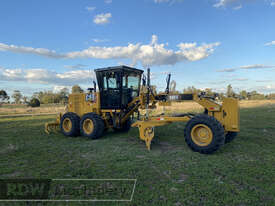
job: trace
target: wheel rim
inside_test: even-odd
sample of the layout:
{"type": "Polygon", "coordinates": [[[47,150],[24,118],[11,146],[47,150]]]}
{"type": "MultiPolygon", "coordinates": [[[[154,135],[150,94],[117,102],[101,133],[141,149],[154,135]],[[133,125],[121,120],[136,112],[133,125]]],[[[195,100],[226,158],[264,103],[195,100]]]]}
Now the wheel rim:
{"type": "Polygon", "coordinates": [[[212,142],[213,138],[213,134],[211,129],[206,125],[202,124],[197,124],[199,125],[194,126],[191,131],[191,137],[194,143],[195,143],[200,146],[206,146],[210,144],[212,142]]]}
{"type": "Polygon", "coordinates": [[[70,119],[69,118],[65,118],[62,125],[64,131],[66,132],[70,132],[72,128],[72,123],[70,119]]]}
{"type": "Polygon", "coordinates": [[[94,125],[92,120],[90,119],[86,119],[85,121],[84,119],[83,125],[83,129],[86,134],[91,134],[92,133],[94,129],[94,125]]]}

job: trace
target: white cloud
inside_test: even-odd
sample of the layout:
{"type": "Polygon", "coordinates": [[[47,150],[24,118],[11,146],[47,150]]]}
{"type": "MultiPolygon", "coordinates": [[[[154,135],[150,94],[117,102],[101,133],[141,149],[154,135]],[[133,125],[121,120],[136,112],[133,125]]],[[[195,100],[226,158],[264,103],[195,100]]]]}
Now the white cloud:
{"type": "Polygon", "coordinates": [[[91,11],[93,11],[97,8],[95,7],[88,7],[87,5],[86,10],[91,11]]]}
{"type": "Polygon", "coordinates": [[[273,41],[266,43],[265,46],[270,46],[275,45],[275,41],[273,41]]]}
{"type": "Polygon", "coordinates": [[[188,49],[195,48],[196,47],[196,43],[180,43],[179,45],[181,49],[188,49]]]}
{"type": "Polygon", "coordinates": [[[53,87],[53,92],[56,93],[60,92],[61,90],[65,88],[69,90],[70,91],[71,91],[72,86],[57,85],[56,85],[53,87]]]}
{"type": "Polygon", "coordinates": [[[154,0],[154,3],[158,4],[161,3],[168,3],[173,4],[179,2],[180,3],[185,1],[183,0],[154,0]]]}
{"type": "Polygon", "coordinates": [[[103,14],[99,14],[94,17],[94,23],[97,24],[106,24],[110,22],[110,17],[111,19],[112,15],[111,13],[101,13],[103,14]]]}
{"type": "Polygon", "coordinates": [[[213,5],[213,6],[217,8],[224,7],[225,7],[229,4],[233,3],[237,1],[241,1],[239,0],[218,0],[218,2],[213,5]]]}
{"type": "Polygon", "coordinates": [[[27,53],[39,55],[54,58],[63,58],[66,56],[58,54],[53,50],[50,50],[42,48],[36,48],[20,46],[10,45],[5,44],[1,43],[0,44],[0,51],[8,51],[16,53],[27,53]]]}
{"type": "Polygon", "coordinates": [[[210,84],[217,85],[224,84],[228,81],[222,80],[219,81],[212,81],[208,83],[210,84]]]}
{"type": "Polygon", "coordinates": [[[235,78],[237,79],[233,79],[233,81],[248,81],[248,79],[246,78],[235,78]]]}
{"type": "Polygon", "coordinates": [[[256,80],[256,82],[272,82],[272,80],[256,80]]]}
{"type": "Polygon", "coordinates": [[[192,61],[196,61],[204,58],[208,56],[214,52],[215,47],[219,46],[221,44],[218,42],[214,43],[208,44],[203,44],[200,46],[196,46],[196,44],[193,46],[188,48],[187,49],[186,44],[182,44],[182,43],[177,46],[180,48],[180,51],[177,51],[176,54],[178,54],[180,56],[184,56],[187,60],[192,61]]]}
{"type": "MultiPolygon", "coordinates": [[[[159,44],[157,36],[153,34],[152,39],[150,44],[139,44],[141,43],[134,44],[130,43],[126,46],[105,47],[93,46],[83,50],[79,51],[75,51],[63,54],[52,53],[49,55],[48,53],[42,54],[34,48],[28,48],[33,52],[32,53],[49,57],[56,58],[67,58],[71,59],[80,58],[108,59],[127,59],[131,60],[134,65],[139,62],[144,66],[163,65],[173,65],[180,62],[187,61],[197,61],[206,58],[213,53],[216,47],[221,44],[218,42],[207,44],[197,45],[197,43],[179,43],[177,46],[179,50],[175,50],[165,48],[166,44],[159,44]]],[[[2,51],[12,51],[8,48],[11,46],[6,45],[2,51]]],[[[18,51],[12,50],[14,52],[25,53],[29,53],[22,49],[18,51]]]]}
{"type": "Polygon", "coordinates": [[[233,72],[237,70],[233,68],[225,68],[227,69],[217,70],[217,72],[233,72]]]}
{"type": "MultiPolygon", "coordinates": [[[[212,7],[219,8],[224,8],[229,7],[234,9],[235,10],[241,9],[243,4],[246,4],[255,2],[259,1],[259,2],[275,1],[275,0],[264,0],[266,1],[262,0],[216,0],[216,3],[212,5],[214,6],[212,7]]],[[[271,3],[272,6],[272,2],[271,3]]]]}
{"type": "Polygon", "coordinates": [[[172,0],[154,0],[155,3],[166,3],[172,0]]]}
{"type": "Polygon", "coordinates": [[[268,65],[258,64],[252,64],[254,65],[250,65],[240,66],[241,69],[260,69],[271,68],[275,68],[275,66],[268,65]]]}
{"type": "Polygon", "coordinates": [[[59,73],[42,68],[38,68],[34,69],[1,69],[0,72],[0,80],[3,81],[20,81],[33,83],[50,84],[70,86],[77,84],[90,83],[94,78],[95,80],[95,75],[93,71],[85,70],[77,70],[60,73],[59,73]]]}
{"type": "Polygon", "coordinates": [[[111,4],[112,2],[112,0],[105,0],[103,1],[107,4],[111,4]]]}
{"type": "Polygon", "coordinates": [[[269,85],[260,86],[256,86],[252,88],[246,89],[250,91],[251,91],[255,90],[261,93],[274,93],[275,91],[275,85],[273,84],[267,84],[269,85]]]}
{"type": "Polygon", "coordinates": [[[93,38],[95,39],[91,39],[96,43],[101,43],[111,41],[108,39],[101,39],[93,38]]]}
{"type": "Polygon", "coordinates": [[[229,68],[218,70],[216,71],[219,72],[233,72],[239,69],[262,69],[275,68],[275,66],[273,65],[256,64],[255,64],[251,65],[246,65],[234,68],[229,68]]]}
{"type": "Polygon", "coordinates": [[[221,44],[218,42],[210,44],[203,44],[199,46],[194,45],[193,47],[186,48],[186,44],[178,44],[179,50],[175,51],[168,49],[166,49],[164,44],[157,44],[157,36],[153,34],[151,43],[146,45],[136,44],[129,44],[128,46],[124,47],[119,46],[115,47],[91,47],[85,50],[75,52],[67,53],[67,58],[89,58],[112,59],[131,59],[134,63],[141,62],[143,66],[162,65],[172,65],[184,61],[196,61],[207,57],[212,54],[215,48],[221,44]]]}
{"type": "Polygon", "coordinates": [[[87,65],[79,64],[75,64],[77,65],[65,65],[64,68],[71,69],[81,69],[85,67],[87,67],[87,65]]]}
{"type": "MultiPolygon", "coordinates": [[[[242,4],[249,3],[257,1],[264,2],[264,0],[212,0],[210,1],[215,1],[217,2],[213,4],[213,7],[218,8],[225,8],[229,6],[235,10],[238,10],[242,8],[242,4]]],[[[183,2],[186,0],[151,0],[154,1],[155,4],[166,3],[172,4],[178,2],[183,2]]],[[[270,2],[271,7],[272,6],[275,6],[275,0],[265,0],[265,2],[270,2]]]]}
{"type": "Polygon", "coordinates": [[[21,79],[22,69],[2,69],[2,76],[6,77],[8,79],[17,79],[15,80],[21,79]]]}
{"type": "Polygon", "coordinates": [[[242,5],[240,5],[233,8],[235,10],[240,10],[242,7],[242,5]]]}

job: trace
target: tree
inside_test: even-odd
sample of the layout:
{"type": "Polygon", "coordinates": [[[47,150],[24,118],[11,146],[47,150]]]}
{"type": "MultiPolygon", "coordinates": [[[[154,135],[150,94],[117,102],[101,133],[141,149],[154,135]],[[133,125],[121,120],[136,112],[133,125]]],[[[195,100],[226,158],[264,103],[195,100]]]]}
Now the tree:
{"type": "Polygon", "coordinates": [[[40,101],[36,98],[32,98],[28,105],[32,107],[40,107],[40,101]]]}
{"type": "Polygon", "coordinates": [[[83,89],[78,85],[74,85],[72,88],[72,92],[73,94],[76,93],[83,93],[83,89]]]}
{"type": "Polygon", "coordinates": [[[9,96],[7,94],[5,90],[0,90],[0,104],[6,100],[9,100],[9,96]]]}
{"type": "Polygon", "coordinates": [[[233,97],[234,95],[234,93],[231,85],[230,83],[227,87],[227,97],[233,97]]]}
{"type": "Polygon", "coordinates": [[[45,104],[60,103],[67,103],[69,92],[70,91],[66,88],[64,88],[59,91],[61,92],[55,93],[51,91],[45,91],[37,92],[32,95],[32,98],[35,98],[39,100],[41,104],[45,104]]]}
{"type": "Polygon", "coordinates": [[[68,88],[64,88],[60,90],[60,95],[63,97],[67,97],[69,94],[69,89],[68,88]]]}
{"type": "Polygon", "coordinates": [[[24,96],[23,96],[22,100],[23,98],[23,102],[25,105],[28,101],[28,97],[24,96]]]}
{"type": "Polygon", "coordinates": [[[191,86],[188,87],[183,90],[184,93],[196,93],[200,92],[200,90],[195,88],[194,86],[189,87],[191,86]]]}
{"type": "Polygon", "coordinates": [[[275,99],[275,93],[272,93],[268,95],[268,99],[275,99]]]}
{"type": "Polygon", "coordinates": [[[60,102],[64,104],[67,103],[68,98],[69,94],[69,92],[68,88],[63,88],[59,93],[59,98],[60,102]]]}
{"type": "Polygon", "coordinates": [[[170,92],[174,94],[175,92],[176,94],[176,81],[174,80],[172,80],[170,84],[170,92]]]}
{"type": "Polygon", "coordinates": [[[213,96],[214,94],[214,93],[211,88],[206,88],[205,91],[207,96],[213,96]]]}
{"type": "Polygon", "coordinates": [[[225,95],[222,91],[219,95],[220,99],[222,99],[226,96],[225,95]]]}
{"type": "Polygon", "coordinates": [[[40,101],[41,103],[45,104],[58,103],[58,99],[56,94],[50,91],[46,92],[44,92],[40,101]]]}
{"type": "Polygon", "coordinates": [[[44,92],[40,91],[41,92],[36,92],[33,94],[33,98],[36,98],[41,102],[44,95],[44,92]]]}
{"type": "Polygon", "coordinates": [[[15,90],[12,96],[12,97],[14,100],[16,104],[20,104],[22,97],[22,95],[20,91],[19,90],[15,90]]]}
{"type": "Polygon", "coordinates": [[[243,90],[240,92],[240,99],[247,99],[248,97],[247,91],[243,90]]]}

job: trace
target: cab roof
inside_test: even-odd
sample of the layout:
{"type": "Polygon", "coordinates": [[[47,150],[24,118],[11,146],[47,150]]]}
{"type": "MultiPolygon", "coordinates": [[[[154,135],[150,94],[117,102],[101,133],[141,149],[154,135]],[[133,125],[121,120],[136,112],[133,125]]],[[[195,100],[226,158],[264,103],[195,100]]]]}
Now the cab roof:
{"type": "Polygon", "coordinates": [[[126,66],[124,65],[120,65],[122,66],[117,66],[102,68],[96,69],[93,71],[97,72],[112,71],[116,71],[120,70],[125,71],[129,71],[142,73],[145,71],[131,67],[126,66]]]}

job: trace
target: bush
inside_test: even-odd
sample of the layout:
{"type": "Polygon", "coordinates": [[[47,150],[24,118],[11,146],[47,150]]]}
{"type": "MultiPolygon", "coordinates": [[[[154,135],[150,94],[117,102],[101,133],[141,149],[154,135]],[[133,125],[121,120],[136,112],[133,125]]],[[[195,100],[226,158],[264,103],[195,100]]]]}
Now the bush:
{"type": "Polygon", "coordinates": [[[28,104],[29,106],[34,107],[40,107],[40,101],[36,98],[35,98],[31,99],[31,100],[28,104]]]}

